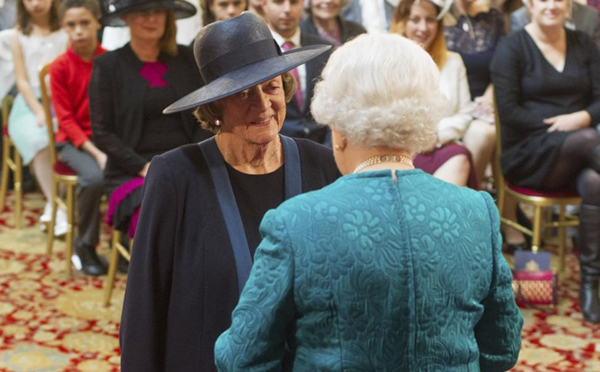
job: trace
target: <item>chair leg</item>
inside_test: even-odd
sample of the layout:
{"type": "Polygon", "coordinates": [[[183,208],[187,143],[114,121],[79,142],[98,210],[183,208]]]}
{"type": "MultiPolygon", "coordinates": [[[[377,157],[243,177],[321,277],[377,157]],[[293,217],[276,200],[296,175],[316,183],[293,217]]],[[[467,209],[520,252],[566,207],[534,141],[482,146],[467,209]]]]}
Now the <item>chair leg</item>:
{"type": "Polygon", "coordinates": [[[502,217],[503,215],[505,200],[505,195],[506,195],[504,190],[503,183],[499,182],[499,186],[497,192],[497,204],[500,216],[502,217]]]}
{"type": "Polygon", "coordinates": [[[66,253],[67,273],[69,276],[72,275],[72,267],[71,258],[73,251],[73,216],[74,196],[73,187],[69,186],[67,188],[67,221],[66,244],[66,253]]]}
{"type": "Polygon", "coordinates": [[[21,157],[16,148],[14,150],[15,157],[16,169],[14,173],[15,177],[14,187],[15,203],[15,225],[18,230],[22,227],[22,217],[21,219],[22,211],[22,197],[23,199],[22,190],[22,174],[23,170],[22,161],[21,157]]]}
{"type": "MultiPolygon", "coordinates": [[[[53,176],[52,185],[52,194],[50,202],[51,204],[51,216],[50,221],[47,227],[47,245],[46,252],[49,256],[52,254],[54,238],[54,227],[56,223],[56,216],[58,207],[57,202],[58,195],[57,194],[58,186],[56,181],[53,176]]],[[[70,257],[68,257],[68,261],[70,262],[70,257]]]]}
{"type": "Polygon", "coordinates": [[[10,149],[9,147],[10,145],[6,139],[7,138],[3,138],[2,165],[2,177],[0,189],[0,212],[3,212],[5,206],[7,189],[8,183],[9,161],[10,149]]]}
{"type": "Polygon", "coordinates": [[[112,294],[116,273],[119,254],[117,244],[120,244],[120,231],[114,229],[112,233],[111,246],[111,253],[109,267],[107,277],[105,283],[104,302],[104,306],[107,307],[110,305],[110,301],[112,294]]]}
{"type": "Polygon", "coordinates": [[[559,239],[559,272],[562,274],[565,268],[565,260],[566,238],[566,228],[564,225],[566,221],[566,209],[564,204],[560,204],[559,225],[558,229],[559,239]]]}
{"type": "Polygon", "coordinates": [[[533,234],[532,251],[536,254],[540,247],[541,237],[542,212],[542,210],[540,206],[536,206],[534,212],[534,219],[533,234]]]}

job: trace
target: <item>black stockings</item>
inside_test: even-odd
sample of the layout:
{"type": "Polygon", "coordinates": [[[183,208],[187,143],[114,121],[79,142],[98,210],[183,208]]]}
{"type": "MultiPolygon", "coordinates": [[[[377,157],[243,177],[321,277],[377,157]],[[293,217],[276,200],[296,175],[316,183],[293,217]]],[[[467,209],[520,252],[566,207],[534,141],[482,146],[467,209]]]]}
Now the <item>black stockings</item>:
{"type": "Polygon", "coordinates": [[[593,128],[579,130],[574,132],[567,137],[561,148],[554,165],[547,175],[544,184],[547,189],[558,189],[574,185],[581,196],[583,204],[588,204],[600,206],[600,169],[592,169],[590,158],[595,148],[600,145],[600,134],[593,128]]]}

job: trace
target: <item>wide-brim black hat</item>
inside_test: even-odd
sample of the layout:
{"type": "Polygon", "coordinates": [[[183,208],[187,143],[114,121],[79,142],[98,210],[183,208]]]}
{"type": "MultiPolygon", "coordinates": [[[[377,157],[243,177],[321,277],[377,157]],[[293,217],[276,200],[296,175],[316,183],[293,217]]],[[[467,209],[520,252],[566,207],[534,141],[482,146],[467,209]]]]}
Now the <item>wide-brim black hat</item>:
{"type": "Polygon", "coordinates": [[[180,99],[165,109],[163,113],[167,114],[186,110],[200,106],[237,93],[273,78],[307,62],[330,49],[331,45],[315,45],[299,48],[286,52],[282,52],[263,19],[251,12],[244,12],[240,16],[210,24],[201,29],[194,42],[194,54],[203,79],[206,85],[180,99]]]}
{"type": "Polygon", "coordinates": [[[112,0],[109,4],[109,9],[110,13],[101,18],[101,22],[104,26],[119,27],[127,25],[121,18],[125,14],[153,9],[163,9],[172,10],[176,19],[182,19],[190,17],[196,14],[197,10],[193,5],[183,0],[112,0]]]}

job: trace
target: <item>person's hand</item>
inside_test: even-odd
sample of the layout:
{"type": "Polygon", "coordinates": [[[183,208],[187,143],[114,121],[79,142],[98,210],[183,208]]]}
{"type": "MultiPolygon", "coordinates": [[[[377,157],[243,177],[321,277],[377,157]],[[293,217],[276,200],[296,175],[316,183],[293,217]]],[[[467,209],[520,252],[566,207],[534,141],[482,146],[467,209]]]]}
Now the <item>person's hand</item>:
{"type": "Polygon", "coordinates": [[[106,164],[107,158],[106,154],[100,151],[99,150],[95,157],[95,159],[99,166],[102,171],[104,171],[106,164]]]}
{"type": "Polygon", "coordinates": [[[42,112],[36,114],[36,120],[38,127],[43,127],[46,125],[46,121],[44,112],[42,112]]]}
{"type": "Polygon", "coordinates": [[[574,113],[568,114],[559,115],[551,118],[544,119],[544,123],[550,126],[547,131],[549,132],[558,131],[569,131],[576,130],[584,128],[589,127],[591,122],[591,118],[588,112],[583,110],[574,113]]]}
{"type": "Polygon", "coordinates": [[[144,165],[144,167],[138,173],[138,175],[144,178],[146,177],[147,172],[150,165],[150,162],[149,162],[144,165]]]}

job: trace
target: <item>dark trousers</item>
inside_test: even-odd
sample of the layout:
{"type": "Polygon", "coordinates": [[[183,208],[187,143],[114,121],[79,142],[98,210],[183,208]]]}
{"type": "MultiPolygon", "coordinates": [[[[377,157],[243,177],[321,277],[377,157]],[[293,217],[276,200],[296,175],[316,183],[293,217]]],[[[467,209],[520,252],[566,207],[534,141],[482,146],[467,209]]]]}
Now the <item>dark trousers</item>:
{"type": "Polygon", "coordinates": [[[75,243],[76,247],[94,247],[99,241],[100,215],[100,208],[101,198],[103,194],[103,173],[95,159],[88,153],[82,150],[77,149],[70,143],[61,143],[56,145],[59,152],[58,158],[66,164],[77,174],[78,180],[77,196],[78,230],[78,234],[75,243]]]}

